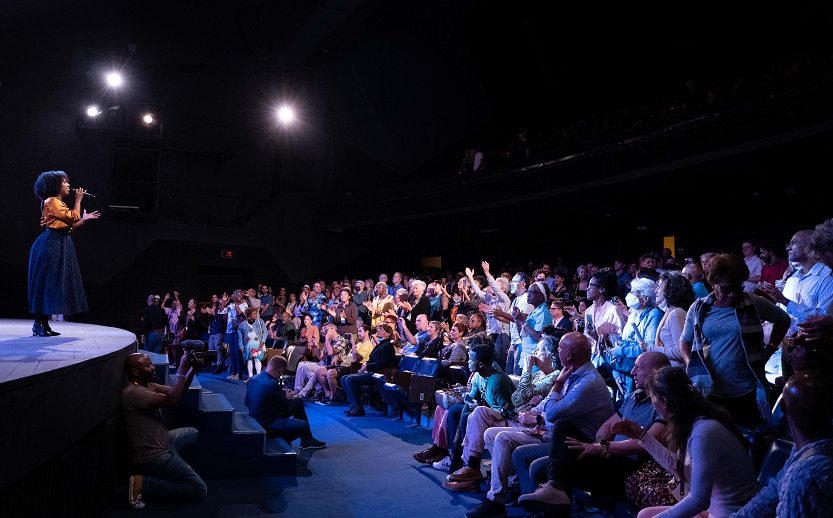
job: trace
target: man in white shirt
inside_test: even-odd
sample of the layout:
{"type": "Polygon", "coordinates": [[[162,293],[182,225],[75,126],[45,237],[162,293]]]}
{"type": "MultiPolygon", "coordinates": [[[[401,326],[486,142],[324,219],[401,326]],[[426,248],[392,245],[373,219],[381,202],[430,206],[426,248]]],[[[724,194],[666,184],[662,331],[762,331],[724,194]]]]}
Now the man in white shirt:
{"type": "Polygon", "coordinates": [[[498,320],[509,324],[510,336],[510,345],[508,353],[505,372],[508,374],[520,375],[522,371],[522,366],[519,362],[522,346],[522,340],[520,332],[511,314],[513,308],[517,307],[520,312],[528,316],[534,308],[530,306],[527,301],[527,291],[529,284],[529,278],[524,272],[517,272],[510,282],[510,291],[515,297],[512,301],[508,312],[497,308],[494,311],[494,315],[498,320]]]}
{"type": "Polygon", "coordinates": [[[754,292],[761,280],[761,273],[764,265],[763,260],[759,257],[757,247],[752,240],[747,240],[742,243],[742,251],[745,262],[749,270],[749,278],[743,283],[744,287],[744,291],[750,293],[754,292]]]}

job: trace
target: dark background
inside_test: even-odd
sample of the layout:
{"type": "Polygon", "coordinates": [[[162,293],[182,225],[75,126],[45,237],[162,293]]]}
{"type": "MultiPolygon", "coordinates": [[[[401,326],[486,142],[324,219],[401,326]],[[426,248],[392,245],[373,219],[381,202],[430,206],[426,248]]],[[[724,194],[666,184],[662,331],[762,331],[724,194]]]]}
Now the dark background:
{"type": "Polygon", "coordinates": [[[442,256],[442,270],[458,271],[486,259],[498,266],[564,258],[571,267],[584,260],[609,265],[615,255],[631,260],[648,250],[661,250],[664,236],[675,236],[678,256],[714,249],[740,252],[741,239],[772,237],[786,242],[792,233],[828,218],[826,181],[831,167],[830,131],[821,131],[682,165],[656,174],[523,201],[513,194],[546,190],[566,178],[516,178],[470,189],[443,189],[455,179],[464,147],[479,144],[489,156],[489,167],[501,167],[493,157],[523,131],[533,136],[630,106],[650,108],[683,94],[687,78],[705,87],[742,78],[747,85],[764,81],[799,57],[829,60],[831,7],[821,1],[777,6],[709,4],[648,7],[511,2],[254,1],[214,2],[7,0],[0,7],[0,163],[5,195],[0,263],[8,295],[0,306],[3,317],[26,317],[26,269],[29,247],[38,233],[38,202],[30,193],[39,171],[65,169],[72,183],[97,194],[83,206],[104,213],[73,236],[92,309],[72,319],[133,329],[147,294],[176,290],[205,301],[211,294],[261,282],[294,290],[315,278],[373,277],[381,271],[422,271],[422,257],[442,256]],[[88,97],[120,106],[109,126],[89,123],[80,112],[88,97]],[[120,67],[127,81],[114,97],[97,81],[97,66],[120,67]],[[292,103],[300,116],[295,125],[282,128],[273,118],[279,103],[292,103]],[[158,113],[162,125],[151,131],[133,121],[144,108],[158,113]],[[488,191],[506,193],[506,203],[476,208],[488,191]],[[409,198],[412,189],[435,189],[434,197],[409,198]],[[221,259],[221,250],[235,250],[235,259],[221,259]]]}

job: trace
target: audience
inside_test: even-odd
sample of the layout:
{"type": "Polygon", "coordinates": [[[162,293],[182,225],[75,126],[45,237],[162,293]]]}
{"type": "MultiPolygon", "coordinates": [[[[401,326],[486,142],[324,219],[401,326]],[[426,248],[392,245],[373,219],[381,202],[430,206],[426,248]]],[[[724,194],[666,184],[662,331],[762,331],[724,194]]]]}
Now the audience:
{"type": "MultiPolygon", "coordinates": [[[[782,475],[745,509],[740,510],[758,489],[736,426],[755,427],[774,404],[762,366],[784,342],[785,364],[796,365],[801,378],[784,376],[795,413],[809,407],[795,399],[816,389],[806,358],[833,346],[833,318],[825,286],[831,278],[825,260],[833,260],[833,218],[811,231],[798,231],[786,251],[797,268],[782,287],[765,267],[766,279],[755,285],[760,295],[742,290],[750,274],[743,257],[730,254],[703,254],[704,268],[692,257],[681,270],[669,250],[642,255],[636,276],[626,272],[624,257],[609,265],[586,263],[577,268],[574,284],[564,283],[563,268],[552,277],[547,263],[516,269],[505,263],[498,278],[483,260],[483,277],[466,267],[464,274],[395,273],[393,284],[348,279],[329,284],[319,279],[297,294],[285,289],[273,299],[267,286],[216,297],[198,313],[196,299],[189,300],[187,314],[180,309],[178,292],[168,311],[155,295],[147,303],[166,312],[163,331],[204,327],[209,349],[218,351],[217,374],[225,367],[224,344],[229,344],[230,378],[244,380],[243,364],[248,365],[247,407],[269,433],[289,441],[301,437],[301,447],[324,447],[310,434],[302,399],[318,385],[325,405],[338,405],[343,396],[350,402],[347,417],[365,416],[365,387],[374,392],[388,380],[381,372],[396,368],[401,355],[438,358],[446,371],[455,364],[455,381],[440,371],[435,401],[440,402],[445,384],[468,381],[468,402],[426,406],[434,415],[433,443],[413,458],[451,472],[444,487],[456,491],[476,490],[484,479],[480,460],[488,453],[493,463],[487,498],[466,516],[505,515],[505,505],[515,500],[532,510],[550,510],[570,504],[572,486],[622,499],[625,479],[638,467],[646,450],[673,475],[683,474],[683,492],[670,514],[709,512],[720,515],[738,511],[743,516],[782,514],[784,494],[780,488],[790,487],[794,510],[819,497],[797,483],[807,469],[825,481],[831,466],[813,463],[828,457],[798,453],[814,442],[829,443],[830,433],[819,441],[799,430],[801,415],[789,426],[797,445],[782,475]],[[298,343],[310,355],[293,370],[279,351],[261,373],[265,338],[293,337],[293,318],[304,319],[298,343]],[[621,409],[615,413],[609,385],[604,382],[605,350],[632,361],[632,370],[619,376],[624,395],[621,409]],[[282,407],[280,414],[264,412],[253,387],[270,396],[269,405],[282,407]],[[257,313],[272,308],[275,314],[266,327],[257,313]],[[725,469],[714,464],[718,458],[729,459],[725,469]],[[613,298],[625,294],[626,306],[613,298]]],[[[763,248],[766,266],[780,262],[763,248]]],[[[644,509],[640,517],[661,511],[644,509]]]]}

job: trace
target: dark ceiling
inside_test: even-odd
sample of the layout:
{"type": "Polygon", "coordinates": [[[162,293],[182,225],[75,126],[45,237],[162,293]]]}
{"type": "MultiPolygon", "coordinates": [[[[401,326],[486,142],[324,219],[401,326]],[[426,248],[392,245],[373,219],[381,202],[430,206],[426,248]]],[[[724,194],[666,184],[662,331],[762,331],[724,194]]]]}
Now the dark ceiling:
{"type": "MultiPolygon", "coordinates": [[[[276,138],[271,105],[289,99],[298,104],[303,124],[294,129],[293,137],[331,145],[338,155],[337,166],[366,171],[369,176],[405,177],[439,168],[454,167],[464,144],[511,139],[519,130],[542,131],[594,114],[611,112],[626,103],[640,103],[677,94],[690,76],[706,83],[738,73],[751,73],[823,38],[826,31],[813,30],[829,17],[831,7],[818,2],[793,10],[711,9],[706,5],[678,11],[628,6],[554,5],[550,2],[420,1],[390,3],[379,0],[261,1],[185,1],[5,0],[0,7],[0,27],[12,33],[75,23],[79,39],[86,48],[128,59],[136,74],[136,95],[163,98],[168,116],[179,121],[166,127],[168,147],[200,153],[219,150],[226,155],[249,152],[251,140],[276,138]]],[[[45,51],[57,42],[42,38],[45,51]]]]}

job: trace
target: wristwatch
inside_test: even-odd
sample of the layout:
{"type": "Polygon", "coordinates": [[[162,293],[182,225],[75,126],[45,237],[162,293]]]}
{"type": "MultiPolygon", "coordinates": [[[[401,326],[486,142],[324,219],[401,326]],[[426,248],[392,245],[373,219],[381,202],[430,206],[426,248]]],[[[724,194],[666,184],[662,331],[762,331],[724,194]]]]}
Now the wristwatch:
{"type": "Polygon", "coordinates": [[[612,455],[609,452],[609,441],[606,439],[602,438],[598,441],[601,447],[602,452],[601,454],[602,458],[608,458],[612,455]]]}

